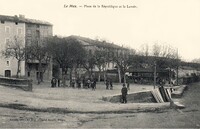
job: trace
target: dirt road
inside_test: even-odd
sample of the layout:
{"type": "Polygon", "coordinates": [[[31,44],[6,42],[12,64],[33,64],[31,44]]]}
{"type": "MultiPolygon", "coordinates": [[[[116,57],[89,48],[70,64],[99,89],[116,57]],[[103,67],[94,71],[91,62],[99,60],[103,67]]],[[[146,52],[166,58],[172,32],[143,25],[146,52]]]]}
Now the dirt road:
{"type": "Polygon", "coordinates": [[[99,116],[95,119],[92,121],[84,123],[83,128],[91,128],[89,127],[96,128],[100,127],[107,128],[200,128],[200,99],[199,101],[200,95],[200,83],[197,83],[189,85],[188,90],[184,93],[183,97],[178,100],[186,106],[186,108],[181,110],[179,109],[175,109],[165,110],[158,112],[139,113],[127,114],[120,114],[116,115],[112,114],[108,115],[103,115],[99,116]]]}
{"type": "Polygon", "coordinates": [[[179,109],[165,109],[152,112],[142,112],[136,113],[138,112],[132,113],[116,113],[98,114],[92,113],[94,114],[88,113],[87,114],[81,113],[82,114],[77,113],[57,114],[59,113],[36,112],[4,108],[0,108],[0,128],[200,128],[200,100],[199,102],[200,94],[200,83],[196,83],[189,86],[188,90],[185,92],[183,97],[179,101],[184,104],[186,108],[181,110],[179,109]]]}

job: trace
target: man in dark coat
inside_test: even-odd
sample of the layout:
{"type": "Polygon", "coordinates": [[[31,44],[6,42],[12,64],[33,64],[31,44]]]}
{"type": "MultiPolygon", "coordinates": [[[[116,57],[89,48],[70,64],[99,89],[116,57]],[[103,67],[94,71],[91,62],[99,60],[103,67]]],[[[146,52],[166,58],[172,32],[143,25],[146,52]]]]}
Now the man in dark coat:
{"type": "Polygon", "coordinates": [[[128,91],[127,87],[126,87],[124,83],[123,86],[121,90],[122,96],[122,103],[127,103],[127,98],[126,98],[128,91]]]}
{"type": "Polygon", "coordinates": [[[55,80],[57,79],[53,77],[51,81],[51,87],[56,87],[57,80],[55,80]]]}

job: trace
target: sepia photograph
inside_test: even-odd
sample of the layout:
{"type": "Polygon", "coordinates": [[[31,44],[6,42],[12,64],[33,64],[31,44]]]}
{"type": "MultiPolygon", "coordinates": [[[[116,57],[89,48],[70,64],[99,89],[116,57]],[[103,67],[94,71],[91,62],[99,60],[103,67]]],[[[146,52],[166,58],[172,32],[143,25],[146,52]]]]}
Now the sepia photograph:
{"type": "Polygon", "coordinates": [[[0,0],[0,118],[0,129],[48,129],[46,128],[59,129],[73,128],[82,129],[106,129],[165,128],[200,128],[200,16],[200,0],[5,0],[0,0]]]}

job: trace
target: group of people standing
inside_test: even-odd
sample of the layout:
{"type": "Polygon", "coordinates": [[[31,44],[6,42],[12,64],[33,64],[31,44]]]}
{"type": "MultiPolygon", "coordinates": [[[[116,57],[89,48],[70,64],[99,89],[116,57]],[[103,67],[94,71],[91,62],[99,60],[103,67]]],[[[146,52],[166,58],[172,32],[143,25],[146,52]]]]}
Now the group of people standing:
{"type": "Polygon", "coordinates": [[[108,89],[113,90],[113,84],[111,79],[106,79],[105,85],[106,83],[106,89],[108,90],[110,90],[108,89]]]}
{"type": "Polygon", "coordinates": [[[52,88],[57,86],[60,87],[60,79],[55,78],[53,77],[51,81],[51,86],[52,88]]]}
{"type": "MultiPolygon", "coordinates": [[[[75,88],[86,88],[84,89],[92,88],[92,90],[95,90],[96,88],[96,79],[89,79],[91,78],[86,79],[82,79],[82,80],[79,78],[75,79],[72,79],[70,82],[69,88],[70,87],[75,88]]],[[[53,77],[51,81],[51,87],[53,88],[54,87],[58,87],[56,86],[60,87],[60,79],[58,79],[54,77],[53,77]]]]}
{"type": "MultiPolygon", "coordinates": [[[[82,88],[89,89],[87,88],[91,88],[93,90],[97,89],[96,88],[96,79],[92,79],[88,78],[88,79],[83,78],[82,81],[82,88]]],[[[77,79],[76,83],[77,81],[77,88],[81,88],[81,80],[79,79],[77,79]]],[[[75,87],[74,85],[73,87],[75,87]]],[[[75,83],[74,84],[75,86],[75,83]]]]}
{"type": "MultiPolygon", "coordinates": [[[[88,89],[88,88],[92,88],[92,90],[95,90],[96,88],[96,81],[95,79],[91,79],[87,78],[89,79],[83,79],[82,82],[82,87],[88,89]]],[[[124,83],[123,82],[123,86],[121,90],[121,102],[123,103],[127,103],[127,98],[128,90],[130,90],[129,83],[125,83],[127,84],[124,83]],[[126,84],[128,85],[126,87],[126,84]]],[[[70,81],[70,86],[73,88],[78,87],[76,88],[81,88],[81,81],[80,79],[74,80],[76,79],[72,79],[71,83],[70,81]]],[[[51,87],[56,87],[56,86],[60,87],[60,79],[54,78],[52,78],[51,83],[51,87]]],[[[112,80],[110,79],[108,80],[107,78],[105,85],[106,83],[106,87],[107,91],[108,89],[112,90],[113,88],[112,80]]]]}

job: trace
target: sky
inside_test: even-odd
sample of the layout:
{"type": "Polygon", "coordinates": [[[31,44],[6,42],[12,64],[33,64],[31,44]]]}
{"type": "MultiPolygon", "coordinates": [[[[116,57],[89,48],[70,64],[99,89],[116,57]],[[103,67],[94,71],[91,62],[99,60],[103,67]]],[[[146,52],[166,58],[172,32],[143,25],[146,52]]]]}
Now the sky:
{"type": "Polygon", "coordinates": [[[151,46],[156,43],[162,45],[169,45],[178,50],[179,55],[182,60],[189,61],[196,58],[200,58],[200,0],[0,0],[0,15],[8,15],[12,16],[21,14],[28,18],[47,21],[53,24],[53,34],[55,35],[64,36],[77,35],[94,39],[101,39],[138,50],[140,49],[143,44],[147,44],[151,46]],[[103,8],[102,5],[105,5],[109,8],[103,8]],[[117,7],[112,9],[111,5],[117,7]],[[73,8],[68,6],[73,5],[73,8]]]}

